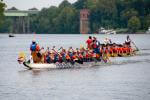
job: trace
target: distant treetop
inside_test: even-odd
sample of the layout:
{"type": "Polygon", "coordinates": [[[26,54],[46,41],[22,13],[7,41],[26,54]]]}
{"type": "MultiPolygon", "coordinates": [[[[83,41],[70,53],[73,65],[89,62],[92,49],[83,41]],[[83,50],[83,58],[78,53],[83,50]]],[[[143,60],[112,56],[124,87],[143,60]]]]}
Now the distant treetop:
{"type": "Polygon", "coordinates": [[[7,9],[10,10],[19,10],[15,7],[11,7],[13,8],[7,9]]]}
{"type": "Polygon", "coordinates": [[[35,8],[31,8],[28,10],[38,10],[38,9],[34,7],[35,8]]]}

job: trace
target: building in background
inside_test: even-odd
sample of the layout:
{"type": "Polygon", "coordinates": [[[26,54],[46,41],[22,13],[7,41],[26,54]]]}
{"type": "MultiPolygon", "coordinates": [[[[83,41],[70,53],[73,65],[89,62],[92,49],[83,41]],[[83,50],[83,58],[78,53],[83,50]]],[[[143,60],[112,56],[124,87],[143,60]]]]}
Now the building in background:
{"type": "Polygon", "coordinates": [[[35,15],[39,12],[38,9],[34,8],[30,9],[26,11],[22,10],[18,10],[17,8],[13,7],[11,8],[6,10],[4,13],[5,16],[11,18],[13,20],[11,30],[12,33],[30,33],[31,32],[30,29],[30,15],[35,15]]]}
{"type": "Polygon", "coordinates": [[[82,34],[86,34],[90,33],[89,22],[89,16],[90,14],[88,9],[82,9],[80,12],[80,33],[82,34]]]}

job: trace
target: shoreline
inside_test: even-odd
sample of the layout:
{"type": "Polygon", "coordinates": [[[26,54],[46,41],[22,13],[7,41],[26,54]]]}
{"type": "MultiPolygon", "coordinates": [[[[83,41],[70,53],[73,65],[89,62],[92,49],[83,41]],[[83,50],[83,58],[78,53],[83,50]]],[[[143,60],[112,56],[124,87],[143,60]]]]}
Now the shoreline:
{"type": "MultiPolygon", "coordinates": [[[[84,35],[111,35],[124,34],[149,34],[145,32],[138,32],[134,33],[124,32],[126,33],[122,33],[110,34],[81,34],[84,35]]],[[[61,35],[79,35],[81,33],[73,33],[75,34],[69,33],[64,33],[66,34],[62,33],[35,33],[38,34],[44,34],[42,35],[47,34],[51,34],[58,35],[56,34],[61,35]]],[[[0,35],[5,34],[5,35],[8,34],[6,35],[13,34],[31,34],[35,35],[32,33],[0,33],[0,35]]]]}

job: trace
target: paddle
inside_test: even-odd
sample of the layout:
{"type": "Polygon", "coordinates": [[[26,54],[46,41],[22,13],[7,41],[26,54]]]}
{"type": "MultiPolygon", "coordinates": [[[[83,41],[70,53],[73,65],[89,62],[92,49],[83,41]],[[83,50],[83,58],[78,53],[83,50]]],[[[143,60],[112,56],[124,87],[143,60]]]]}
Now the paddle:
{"type": "Polygon", "coordinates": [[[111,60],[110,60],[108,55],[107,54],[103,54],[101,57],[104,62],[107,63],[107,61],[111,62],[111,60]]]}
{"type": "Polygon", "coordinates": [[[135,46],[137,52],[138,51],[139,51],[138,47],[136,46],[134,42],[130,39],[129,34],[127,37],[127,40],[130,40],[133,45],[135,46]]]}
{"type": "MultiPolygon", "coordinates": [[[[52,49],[52,50],[59,55],[59,53],[54,49],[55,47],[54,45],[52,49]]],[[[73,66],[75,63],[75,61],[71,60],[69,61],[73,66]]],[[[67,63],[67,60],[63,58],[63,60],[62,58],[63,62],[67,63]]],[[[62,49],[62,48],[61,46],[59,50],[58,48],[58,51],[62,49]]]]}
{"type": "Polygon", "coordinates": [[[138,50],[139,52],[139,49],[132,40],[131,42],[135,47],[137,52],[138,50]]]}

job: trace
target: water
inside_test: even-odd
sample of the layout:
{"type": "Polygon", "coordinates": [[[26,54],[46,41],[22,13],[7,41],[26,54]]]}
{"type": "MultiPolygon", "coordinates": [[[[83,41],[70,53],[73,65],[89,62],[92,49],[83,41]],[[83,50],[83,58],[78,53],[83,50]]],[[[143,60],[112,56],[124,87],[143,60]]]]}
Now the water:
{"type": "MultiPolygon", "coordinates": [[[[0,100],[150,100],[150,40],[150,35],[140,35],[142,34],[134,35],[130,35],[131,38],[141,50],[135,57],[112,58],[112,64],[100,66],[90,67],[79,68],[69,69],[43,70],[28,70],[23,66],[18,64],[17,61],[18,53],[24,50],[28,57],[30,53],[29,50],[29,46],[33,38],[36,38],[39,44],[45,47],[48,46],[52,47],[54,44],[58,49],[61,45],[68,49],[69,46],[76,47],[80,47],[81,44],[85,46],[85,41],[89,35],[21,35],[17,34],[15,38],[8,38],[8,35],[0,35],[0,100]]],[[[124,42],[126,35],[95,35],[101,42],[106,37],[112,38],[112,41],[116,41],[121,43],[124,42]]]]}

